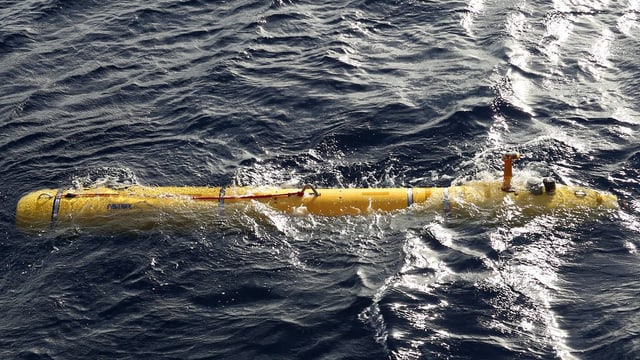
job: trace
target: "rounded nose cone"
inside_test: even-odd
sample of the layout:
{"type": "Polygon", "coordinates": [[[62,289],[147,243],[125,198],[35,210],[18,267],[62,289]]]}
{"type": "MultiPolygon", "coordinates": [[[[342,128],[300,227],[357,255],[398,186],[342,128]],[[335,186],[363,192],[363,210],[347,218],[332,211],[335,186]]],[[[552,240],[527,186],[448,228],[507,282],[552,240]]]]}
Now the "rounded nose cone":
{"type": "Polygon", "coordinates": [[[603,193],[601,194],[602,200],[602,206],[608,209],[619,209],[620,206],[619,203],[617,196],[614,195],[609,193],[603,193]]]}
{"type": "Polygon", "coordinates": [[[32,192],[24,196],[18,201],[16,209],[16,225],[25,232],[32,232],[47,230],[50,226],[53,206],[57,190],[55,189],[44,189],[32,192]]]}

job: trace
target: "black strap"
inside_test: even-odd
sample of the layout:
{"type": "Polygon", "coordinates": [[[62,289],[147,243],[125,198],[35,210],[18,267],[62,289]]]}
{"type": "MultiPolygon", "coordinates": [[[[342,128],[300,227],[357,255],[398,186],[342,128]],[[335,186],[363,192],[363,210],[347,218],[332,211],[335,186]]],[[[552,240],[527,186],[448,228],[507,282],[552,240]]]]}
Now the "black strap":
{"type": "Polygon", "coordinates": [[[447,214],[450,212],[451,206],[450,196],[449,192],[449,188],[448,187],[443,189],[443,209],[445,214],[447,214]]]}
{"type": "Polygon", "coordinates": [[[60,205],[60,202],[63,194],[63,190],[62,189],[58,189],[53,202],[51,218],[51,226],[53,227],[57,223],[60,205]]]}
{"type": "Polygon", "coordinates": [[[225,187],[223,186],[220,188],[218,200],[219,202],[219,206],[221,209],[224,205],[225,195],[225,187]]]}

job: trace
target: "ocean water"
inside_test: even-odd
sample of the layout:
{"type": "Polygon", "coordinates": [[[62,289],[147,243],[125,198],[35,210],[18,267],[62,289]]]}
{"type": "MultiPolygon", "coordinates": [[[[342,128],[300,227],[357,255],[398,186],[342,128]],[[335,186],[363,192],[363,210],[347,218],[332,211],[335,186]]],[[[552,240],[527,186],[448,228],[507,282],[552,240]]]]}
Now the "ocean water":
{"type": "Polygon", "coordinates": [[[38,0],[0,1],[0,250],[0,359],[634,359],[640,357],[640,217],[640,106],[635,98],[640,91],[640,0],[283,1],[223,0],[100,1],[38,0]],[[183,185],[297,185],[311,183],[323,187],[443,186],[470,179],[500,175],[503,151],[519,151],[525,157],[516,164],[516,173],[554,176],[560,183],[586,186],[615,193],[626,205],[617,213],[598,219],[539,216],[515,222],[504,219],[455,219],[404,212],[332,219],[316,216],[294,217],[263,208],[256,213],[230,212],[194,228],[98,234],[83,229],[27,235],[15,228],[15,204],[22,195],[37,188],[106,184],[183,185]]]}

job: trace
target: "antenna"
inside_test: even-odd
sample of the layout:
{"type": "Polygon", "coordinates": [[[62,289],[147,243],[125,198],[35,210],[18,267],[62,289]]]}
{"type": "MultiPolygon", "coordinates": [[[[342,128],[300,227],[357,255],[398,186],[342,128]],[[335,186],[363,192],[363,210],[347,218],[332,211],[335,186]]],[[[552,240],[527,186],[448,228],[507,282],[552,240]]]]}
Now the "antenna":
{"type": "Polygon", "coordinates": [[[501,189],[506,192],[512,192],[514,191],[511,185],[511,180],[513,176],[512,171],[512,164],[514,160],[520,160],[520,154],[516,152],[508,152],[503,154],[504,165],[503,174],[503,184],[501,189]]]}

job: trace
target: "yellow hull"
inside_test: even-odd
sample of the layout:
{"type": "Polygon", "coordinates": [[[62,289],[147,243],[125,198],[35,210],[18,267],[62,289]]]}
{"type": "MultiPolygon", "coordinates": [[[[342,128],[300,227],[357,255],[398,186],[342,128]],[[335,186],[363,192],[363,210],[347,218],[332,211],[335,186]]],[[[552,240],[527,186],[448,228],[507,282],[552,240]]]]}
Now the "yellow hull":
{"type": "Polygon", "coordinates": [[[236,204],[259,202],[281,211],[297,215],[314,214],[325,216],[356,215],[380,211],[385,212],[411,208],[444,213],[471,215],[486,212],[493,213],[508,206],[527,215],[549,213],[559,210],[576,211],[580,214],[595,210],[618,209],[617,198],[612,194],[584,188],[557,185],[555,193],[535,195],[527,191],[516,191],[508,192],[501,190],[501,181],[490,182],[471,182],[464,185],[441,188],[380,188],[315,189],[308,187],[300,189],[234,187],[155,187],[131,186],[121,189],[102,187],[78,190],[43,189],[29,193],[20,199],[17,205],[16,224],[26,231],[41,231],[60,226],[96,227],[116,223],[123,227],[142,229],[151,227],[162,218],[170,218],[178,222],[196,218],[206,222],[206,214],[236,204]]]}

